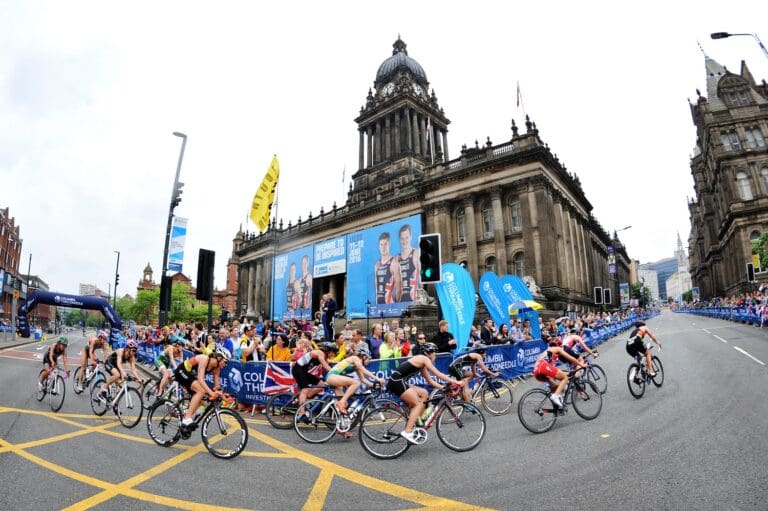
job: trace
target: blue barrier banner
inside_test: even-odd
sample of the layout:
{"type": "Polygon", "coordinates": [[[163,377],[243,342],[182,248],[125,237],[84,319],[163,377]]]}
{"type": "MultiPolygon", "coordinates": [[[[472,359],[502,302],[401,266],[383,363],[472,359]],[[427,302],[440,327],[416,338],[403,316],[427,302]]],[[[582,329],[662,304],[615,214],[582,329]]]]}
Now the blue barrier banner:
{"type": "Polygon", "coordinates": [[[509,325],[510,321],[508,309],[508,300],[504,295],[500,280],[494,272],[488,271],[481,276],[479,284],[479,295],[485,304],[488,311],[498,329],[503,324],[509,325]]]}
{"type": "Polygon", "coordinates": [[[468,344],[473,319],[475,314],[475,291],[471,276],[466,269],[456,263],[445,263],[441,267],[442,282],[435,284],[443,316],[449,323],[449,329],[457,340],[457,350],[464,348],[468,344]]]}
{"type": "MultiPolygon", "coordinates": [[[[532,294],[522,279],[515,275],[506,275],[501,278],[502,289],[507,297],[512,300],[510,303],[520,300],[534,300],[532,294]]],[[[541,339],[541,333],[539,323],[539,314],[535,311],[532,311],[519,314],[519,316],[524,322],[526,319],[530,320],[531,334],[534,339],[541,339]]]]}

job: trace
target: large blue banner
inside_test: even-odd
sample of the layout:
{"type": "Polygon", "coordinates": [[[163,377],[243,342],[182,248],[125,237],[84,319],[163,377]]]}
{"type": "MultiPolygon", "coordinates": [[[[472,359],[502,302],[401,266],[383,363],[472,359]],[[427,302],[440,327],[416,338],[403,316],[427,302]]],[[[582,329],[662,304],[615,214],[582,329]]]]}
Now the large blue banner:
{"type": "Polygon", "coordinates": [[[475,311],[475,290],[471,276],[466,269],[456,263],[446,263],[441,266],[442,281],[435,285],[438,296],[443,317],[449,322],[449,328],[457,340],[457,350],[465,347],[468,343],[475,311]]]}
{"type": "MultiPolygon", "coordinates": [[[[515,275],[505,275],[502,279],[502,288],[506,296],[514,302],[520,300],[533,300],[532,294],[522,279],[515,275]]],[[[532,338],[536,339],[540,339],[541,335],[539,323],[539,316],[538,312],[533,311],[523,313],[519,315],[524,322],[526,318],[530,321],[532,338]]]]}
{"type": "Polygon", "coordinates": [[[346,236],[342,236],[314,244],[314,255],[313,276],[317,278],[344,273],[346,272],[346,236]]]}
{"type": "Polygon", "coordinates": [[[172,271],[181,272],[183,267],[184,250],[187,228],[188,219],[174,216],[173,221],[169,250],[168,269],[172,271]]]}
{"type": "Polygon", "coordinates": [[[272,320],[289,320],[293,319],[310,320],[312,315],[313,251],[313,246],[308,246],[275,257],[273,316],[272,320]]]}
{"type": "Polygon", "coordinates": [[[488,311],[498,329],[503,324],[509,325],[509,316],[508,307],[510,303],[508,299],[503,293],[501,282],[495,272],[487,271],[481,276],[479,284],[479,295],[485,304],[488,311]]]}
{"type": "Polygon", "coordinates": [[[347,235],[347,314],[352,318],[358,318],[388,316],[400,316],[403,312],[417,297],[417,291],[421,286],[419,275],[419,250],[415,246],[421,233],[421,215],[414,215],[347,235]]]}

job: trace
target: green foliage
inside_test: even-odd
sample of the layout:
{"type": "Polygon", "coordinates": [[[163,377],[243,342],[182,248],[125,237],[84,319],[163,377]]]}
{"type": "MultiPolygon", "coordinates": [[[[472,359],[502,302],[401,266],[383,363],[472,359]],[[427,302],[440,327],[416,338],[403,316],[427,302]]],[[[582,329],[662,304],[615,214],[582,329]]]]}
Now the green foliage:
{"type": "Polygon", "coordinates": [[[768,268],[768,230],[762,234],[758,240],[752,242],[752,254],[758,254],[759,256],[760,265],[761,269],[768,268]]]}
{"type": "Polygon", "coordinates": [[[693,294],[692,290],[688,290],[690,291],[687,291],[682,294],[682,298],[683,302],[687,303],[691,303],[693,300],[693,294]]]}
{"type": "Polygon", "coordinates": [[[645,307],[652,302],[649,288],[643,286],[643,283],[637,282],[630,285],[630,297],[634,299],[638,299],[640,307],[645,307]]]}

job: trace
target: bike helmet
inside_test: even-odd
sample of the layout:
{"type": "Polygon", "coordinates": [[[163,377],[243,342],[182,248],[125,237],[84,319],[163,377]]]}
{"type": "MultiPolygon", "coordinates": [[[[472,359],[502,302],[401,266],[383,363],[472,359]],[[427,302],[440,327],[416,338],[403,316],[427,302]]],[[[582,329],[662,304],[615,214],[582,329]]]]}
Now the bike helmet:
{"type": "Polygon", "coordinates": [[[579,334],[579,330],[575,328],[571,328],[569,333],[572,334],[578,335],[579,334]]]}
{"type": "Polygon", "coordinates": [[[484,344],[478,344],[473,347],[474,351],[478,353],[483,354],[485,353],[488,346],[484,344]]]}
{"type": "Polygon", "coordinates": [[[138,344],[136,341],[132,340],[128,340],[125,345],[126,348],[129,349],[138,349],[138,344]]]}
{"type": "Polygon", "coordinates": [[[97,334],[97,337],[104,337],[105,339],[108,338],[108,334],[103,330],[99,330],[97,334]]]}
{"type": "Polygon", "coordinates": [[[231,360],[232,356],[229,350],[223,347],[219,346],[218,346],[213,349],[212,354],[213,355],[219,355],[226,361],[227,361],[231,360]]]}
{"type": "Polygon", "coordinates": [[[58,343],[59,343],[65,346],[68,346],[68,341],[67,337],[63,336],[62,336],[58,339],[58,343]]]}
{"type": "Polygon", "coordinates": [[[420,348],[422,353],[424,354],[437,353],[438,349],[437,345],[433,343],[429,342],[423,344],[420,348]]]}
{"type": "Polygon", "coordinates": [[[643,321],[639,320],[634,323],[634,325],[637,329],[638,328],[642,326],[644,326],[647,324],[643,321]]]}
{"type": "Polygon", "coordinates": [[[335,343],[329,342],[323,342],[319,344],[319,349],[323,350],[324,351],[331,351],[335,353],[339,352],[338,351],[338,347],[335,343]]]}
{"type": "Polygon", "coordinates": [[[359,357],[364,357],[371,358],[371,355],[367,345],[363,344],[359,344],[355,350],[355,354],[359,357]]]}

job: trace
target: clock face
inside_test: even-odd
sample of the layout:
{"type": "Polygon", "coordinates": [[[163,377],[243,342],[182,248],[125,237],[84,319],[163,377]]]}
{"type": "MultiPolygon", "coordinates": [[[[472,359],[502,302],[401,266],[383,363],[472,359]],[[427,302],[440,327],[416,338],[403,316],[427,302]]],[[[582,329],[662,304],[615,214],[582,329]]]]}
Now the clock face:
{"type": "Polygon", "coordinates": [[[394,85],[391,81],[384,86],[383,91],[385,95],[389,95],[393,93],[394,91],[394,85]]]}
{"type": "Polygon", "coordinates": [[[414,84],[413,87],[415,94],[420,96],[422,92],[422,89],[420,85],[416,84],[414,84]]]}

